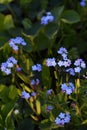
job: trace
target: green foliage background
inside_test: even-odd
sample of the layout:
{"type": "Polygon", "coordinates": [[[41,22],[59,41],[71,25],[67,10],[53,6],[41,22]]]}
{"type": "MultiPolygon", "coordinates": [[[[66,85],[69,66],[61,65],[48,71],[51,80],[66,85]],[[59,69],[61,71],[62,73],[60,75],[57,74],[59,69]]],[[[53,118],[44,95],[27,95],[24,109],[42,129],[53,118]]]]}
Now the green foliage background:
{"type": "MultiPolygon", "coordinates": [[[[86,113],[87,106],[86,101],[87,103],[87,95],[84,95],[84,91],[86,91],[87,85],[87,80],[82,81],[83,88],[80,93],[78,100],[76,101],[77,105],[76,115],[74,117],[74,112],[72,112],[73,119],[73,123],[72,123],[64,128],[60,128],[56,127],[52,128],[51,123],[48,118],[52,121],[55,120],[53,116],[60,112],[55,111],[55,113],[50,113],[50,117],[46,112],[45,114],[45,109],[44,102],[46,99],[45,105],[49,104],[48,99],[45,94],[46,90],[51,88],[54,83],[56,87],[61,80],[59,76],[57,83],[51,75],[53,71],[56,79],[56,75],[53,69],[50,73],[50,71],[45,65],[44,67],[44,62],[45,58],[57,56],[56,52],[61,46],[66,47],[69,51],[69,57],[73,60],[80,57],[87,61],[87,6],[83,7],[80,6],[80,0],[0,0],[0,64],[5,61],[6,61],[8,57],[12,55],[16,57],[23,72],[14,72],[9,76],[7,76],[0,71],[0,130],[11,130],[39,130],[51,130],[53,129],[64,130],[68,129],[73,130],[78,130],[87,129],[87,111],[86,113]],[[33,76],[31,69],[32,64],[33,65],[37,63],[43,63],[43,69],[42,74],[36,75],[43,83],[39,86],[38,90],[42,96],[35,100],[30,102],[30,107],[26,102],[20,98],[20,92],[24,89],[29,92],[33,92],[30,84],[30,80],[33,76]],[[13,52],[9,45],[10,38],[14,38],[17,36],[22,36],[28,44],[25,46],[16,54],[16,52],[13,52]],[[41,18],[45,13],[50,11],[54,17],[54,21],[45,26],[41,24],[41,18]],[[16,115],[14,113],[16,109],[20,109],[20,114],[16,115]],[[82,110],[82,115],[79,115],[79,109],[78,101],[81,106],[80,110],[82,110]],[[40,88],[42,85],[44,92],[40,88]],[[83,95],[80,101],[80,97],[83,93],[83,95]],[[41,111],[41,105],[43,106],[41,111]],[[42,116],[40,114],[42,110],[42,116]]],[[[54,103],[58,101],[61,103],[66,103],[66,97],[63,102],[62,95],[57,94],[53,99],[54,103]]],[[[66,104],[66,108],[69,109],[67,106],[66,104]]],[[[50,101],[51,103],[51,98],[50,101]]]]}

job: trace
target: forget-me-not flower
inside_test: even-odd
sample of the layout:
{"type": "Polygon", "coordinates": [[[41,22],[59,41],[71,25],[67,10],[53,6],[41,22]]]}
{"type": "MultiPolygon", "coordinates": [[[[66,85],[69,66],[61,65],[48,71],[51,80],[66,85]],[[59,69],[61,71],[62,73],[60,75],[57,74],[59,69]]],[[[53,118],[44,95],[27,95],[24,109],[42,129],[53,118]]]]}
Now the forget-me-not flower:
{"type": "Polygon", "coordinates": [[[62,113],[62,112],[57,116],[59,117],[56,117],[55,121],[56,125],[63,126],[65,124],[70,122],[70,118],[71,118],[69,113],[65,112],[67,113],[62,113]]]}
{"type": "Polygon", "coordinates": [[[45,17],[44,15],[41,19],[41,24],[46,25],[50,22],[52,22],[54,20],[54,16],[52,16],[51,12],[47,12],[45,17]]]}
{"type": "Polygon", "coordinates": [[[37,65],[33,65],[32,68],[33,71],[40,71],[38,72],[42,71],[42,67],[41,64],[35,64],[37,65]]]}
{"type": "Polygon", "coordinates": [[[19,49],[18,46],[19,45],[25,46],[26,44],[26,43],[22,37],[17,37],[15,38],[11,38],[9,42],[10,47],[14,50],[18,50],[19,49]]]}
{"type": "Polygon", "coordinates": [[[80,3],[81,6],[84,7],[86,6],[86,1],[84,0],[82,0],[80,3]]]}
{"type": "Polygon", "coordinates": [[[21,97],[25,99],[29,99],[30,98],[30,94],[25,91],[22,91],[22,93],[21,97]]]}

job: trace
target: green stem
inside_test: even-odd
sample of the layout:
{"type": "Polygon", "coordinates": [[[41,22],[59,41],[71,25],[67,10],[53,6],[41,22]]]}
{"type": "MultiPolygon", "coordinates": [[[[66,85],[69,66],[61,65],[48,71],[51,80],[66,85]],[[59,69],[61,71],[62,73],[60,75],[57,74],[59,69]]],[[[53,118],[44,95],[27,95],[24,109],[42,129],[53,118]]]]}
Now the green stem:
{"type": "Polygon", "coordinates": [[[9,4],[7,3],[6,5],[9,10],[13,16],[13,17],[17,17],[16,16],[13,10],[9,4]]]}

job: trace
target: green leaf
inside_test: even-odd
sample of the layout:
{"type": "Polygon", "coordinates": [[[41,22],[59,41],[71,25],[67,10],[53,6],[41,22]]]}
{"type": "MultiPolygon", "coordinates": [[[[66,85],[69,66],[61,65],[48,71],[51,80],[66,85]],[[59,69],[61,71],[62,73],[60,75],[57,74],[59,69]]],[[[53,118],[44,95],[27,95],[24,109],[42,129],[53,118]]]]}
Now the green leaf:
{"type": "Polygon", "coordinates": [[[51,122],[47,119],[43,120],[42,120],[40,124],[41,125],[39,125],[41,130],[50,130],[51,122]]]}
{"type": "Polygon", "coordinates": [[[25,44],[27,45],[23,47],[24,50],[29,53],[32,52],[33,48],[33,44],[32,46],[33,42],[33,36],[27,35],[23,33],[23,35],[25,39],[27,44],[25,44]]]}
{"type": "Polygon", "coordinates": [[[24,82],[29,84],[30,80],[28,79],[30,78],[21,73],[17,73],[17,75],[23,82],[24,80],[24,82]]]}
{"type": "Polygon", "coordinates": [[[10,86],[9,89],[9,93],[8,94],[10,99],[14,100],[17,96],[18,95],[16,86],[10,86]],[[13,93],[14,93],[14,94],[13,95],[13,93]]]}
{"type": "Polygon", "coordinates": [[[33,0],[20,0],[20,4],[27,4],[31,2],[33,0]]]}
{"type": "Polygon", "coordinates": [[[36,100],[36,111],[39,116],[41,112],[41,105],[39,100],[36,100]]]}
{"type": "Polygon", "coordinates": [[[57,34],[58,30],[58,25],[54,23],[49,23],[49,24],[42,29],[42,30],[47,37],[49,37],[49,39],[54,38],[56,37],[53,37],[57,34]]]}
{"type": "Polygon", "coordinates": [[[6,15],[4,19],[4,29],[8,29],[7,30],[11,28],[14,28],[14,25],[13,20],[11,15],[6,15]]]}
{"type": "Polygon", "coordinates": [[[49,48],[51,43],[49,39],[43,32],[39,32],[39,33],[35,35],[37,36],[35,36],[33,41],[34,45],[33,48],[34,46],[34,51],[39,51],[44,50],[48,48],[49,48]]]}
{"type": "Polygon", "coordinates": [[[3,25],[4,19],[5,16],[4,15],[0,13],[0,30],[1,32],[4,28],[4,23],[3,25]]]}
{"type": "Polygon", "coordinates": [[[32,26],[32,24],[30,20],[31,19],[25,18],[22,22],[23,25],[26,30],[30,29],[32,26]]]}
{"type": "Polygon", "coordinates": [[[87,124],[87,120],[84,120],[82,123],[82,125],[87,124]]]}
{"type": "Polygon", "coordinates": [[[14,123],[11,116],[12,116],[13,108],[12,108],[7,115],[5,121],[6,128],[9,130],[14,130],[14,123]]]}
{"type": "Polygon", "coordinates": [[[14,0],[0,0],[0,4],[6,4],[12,2],[14,0]]]}
{"type": "Polygon", "coordinates": [[[23,119],[22,122],[21,121],[17,130],[34,130],[34,125],[31,119],[27,118],[28,119],[23,119]]]}
{"type": "Polygon", "coordinates": [[[42,79],[44,86],[48,87],[49,89],[51,85],[51,80],[50,71],[48,67],[47,66],[43,66],[42,73],[42,79]]]}
{"type": "Polygon", "coordinates": [[[12,111],[14,107],[14,103],[12,102],[6,103],[6,104],[1,106],[1,113],[3,120],[5,121],[6,117],[13,112],[12,111]],[[11,113],[10,112],[11,112],[11,113]]]}
{"type": "Polygon", "coordinates": [[[76,23],[80,21],[80,16],[76,11],[72,10],[68,10],[64,11],[64,13],[62,15],[61,20],[66,23],[71,24],[76,23]]]}
{"type": "Polygon", "coordinates": [[[58,7],[60,6],[56,7],[51,11],[53,16],[54,16],[54,19],[57,23],[60,18],[64,9],[64,6],[62,6],[58,7]]]}

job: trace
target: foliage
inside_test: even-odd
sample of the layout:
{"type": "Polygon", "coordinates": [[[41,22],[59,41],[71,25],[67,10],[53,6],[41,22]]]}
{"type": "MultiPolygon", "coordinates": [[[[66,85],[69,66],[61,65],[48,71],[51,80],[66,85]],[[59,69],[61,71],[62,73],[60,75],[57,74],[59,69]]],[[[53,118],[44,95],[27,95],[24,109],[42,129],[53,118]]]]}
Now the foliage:
{"type": "Polygon", "coordinates": [[[0,0],[0,68],[2,63],[7,61],[8,58],[12,56],[17,60],[17,65],[16,63],[12,69],[11,67],[11,74],[7,75],[0,70],[0,129],[3,130],[29,130],[27,129],[34,130],[68,130],[68,129],[73,130],[82,130],[87,128],[87,111],[86,113],[87,107],[87,84],[86,69],[81,71],[81,73],[77,73],[74,77],[65,72],[66,67],[59,67],[58,65],[49,67],[46,64],[46,60],[49,58],[55,58],[57,64],[62,57],[56,53],[60,47],[65,47],[68,51],[68,58],[71,59],[73,65],[75,60],[79,58],[84,59],[87,64],[87,60],[86,51],[87,45],[86,41],[87,15],[87,6],[82,7],[79,0],[40,0],[42,1],[36,0],[0,0]],[[55,120],[61,112],[67,112],[71,115],[70,123],[66,123],[65,125],[56,125],[55,120]],[[61,85],[64,83],[73,82],[75,86],[75,90],[72,94],[68,95],[61,91],[61,85]],[[22,46],[22,44],[18,45],[19,49],[15,51],[9,44],[14,37],[14,39],[17,37],[22,37],[27,45],[22,46]],[[41,24],[41,18],[46,15],[47,12],[51,12],[54,20],[45,25],[41,24]],[[41,64],[42,68],[42,71],[33,71],[31,67],[38,64],[41,64]],[[24,98],[22,94],[23,91],[27,92],[29,98],[24,98]],[[48,90],[52,90],[51,94],[47,94],[48,90]],[[52,106],[53,108],[52,110],[47,106],[52,106]]]}

